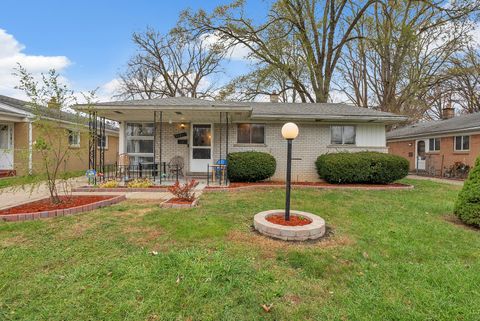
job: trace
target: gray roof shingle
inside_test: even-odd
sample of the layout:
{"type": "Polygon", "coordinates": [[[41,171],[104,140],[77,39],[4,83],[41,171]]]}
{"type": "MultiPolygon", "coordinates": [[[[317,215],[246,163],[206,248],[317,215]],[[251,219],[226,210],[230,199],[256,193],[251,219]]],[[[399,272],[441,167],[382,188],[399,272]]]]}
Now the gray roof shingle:
{"type": "Polygon", "coordinates": [[[387,133],[387,139],[397,139],[429,135],[435,135],[459,131],[480,130],[480,112],[477,113],[461,115],[449,119],[426,122],[419,123],[391,131],[387,133]]]}
{"type": "MultiPolygon", "coordinates": [[[[45,107],[41,107],[40,112],[41,116],[50,117],[52,118],[75,123],[79,123],[88,124],[88,119],[84,117],[68,112],[64,111],[50,110],[45,107]]],[[[26,115],[22,115],[25,116],[34,115],[35,113],[32,107],[29,102],[6,96],[0,94],[0,103],[13,107],[26,112],[26,115]]],[[[115,127],[108,124],[106,124],[106,128],[114,131],[118,131],[118,128],[115,127]]]]}
{"type": "MultiPolygon", "coordinates": [[[[163,98],[140,100],[117,101],[96,103],[95,107],[117,107],[121,108],[138,107],[173,107],[177,106],[190,107],[200,107],[246,108],[252,110],[252,117],[262,117],[273,116],[280,117],[284,116],[293,118],[298,117],[308,117],[312,118],[319,117],[340,117],[344,116],[355,117],[389,118],[400,121],[405,120],[405,117],[390,113],[378,111],[368,108],[363,108],[341,103],[281,103],[259,102],[245,102],[215,101],[184,97],[169,97],[163,98]]],[[[87,105],[76,105],[80,107],[87,105]]]]}

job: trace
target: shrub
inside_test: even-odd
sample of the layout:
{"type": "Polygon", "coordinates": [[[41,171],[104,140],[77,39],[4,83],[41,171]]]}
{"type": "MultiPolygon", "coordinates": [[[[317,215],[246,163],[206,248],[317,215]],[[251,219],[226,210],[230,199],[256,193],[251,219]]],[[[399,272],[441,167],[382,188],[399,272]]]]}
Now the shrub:
{"type": "Polygon", "coordinates": [[[130,188],[147,188],[152,186],[154,184],[148,179],[147,179],[137,178],[139,179],[135,179],[127,183],[127,187],[130,188]]]}
{"type": "Polygon", "coordinates": [[[480,227],[480,155],[476,161],[474,168],[470,172],[469,176],[465,182],[463,187],[459,194],[454,207],[454,212],[464,223],[478,227],[480,227]]]}
{"type": "Polygon", "coordinates": [[[228,158],[227,175],[231,182],[254,182],[264,180],[271,177],[275,173],[276,167],[276,162],[274,157],[267,153],[253,151],[243,152],[229,153],[228,158]]]}
{"type": "Polygon", "coordinates": [[[343,153],[325,154],[318,157],[316,163],[317,171],[320,177],[331,183],[360,183],[383,184],[391,183],[399,179],[403,178],[408,174],[409,166],[409,162],[404,158],[394,155],[375,152],[363,152],[351,153],[341,152],[343,153]]]}
{"type": "Polygon", "coordinates": [[[168,187],[168,191],[172,193],[175,197],[181,200],[192,202],[195,198],[195,194],[193,191],[195,187],[197,184],[195,180],[191,180],[191,181],[186,183],[182,186],[177,180],[173,186],[168,187]]]}
{"type": "Polygon", "coordinates": [[[119,182],[118,182],[115,180],[110,180],[103,182],[99,184],[99,187],[104,188],[115,188],[119,186],[119,182]]]}

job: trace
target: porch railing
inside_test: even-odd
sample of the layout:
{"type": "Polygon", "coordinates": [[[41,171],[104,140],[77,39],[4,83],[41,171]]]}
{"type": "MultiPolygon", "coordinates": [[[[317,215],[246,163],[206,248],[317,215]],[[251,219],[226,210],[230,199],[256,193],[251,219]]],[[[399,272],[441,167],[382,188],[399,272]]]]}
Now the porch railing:
{"type": "Polygon", "coordinates": [[[103,173],[102,180],[118,180],[129,181],[135,179],[150,179],[156,182],[171,181],[177,181],[183,175],[178,165],[171,165],[164,162],[160,163],[143,163],[127,165],[119,165],[118,163],[106,165],[103,173]]]}

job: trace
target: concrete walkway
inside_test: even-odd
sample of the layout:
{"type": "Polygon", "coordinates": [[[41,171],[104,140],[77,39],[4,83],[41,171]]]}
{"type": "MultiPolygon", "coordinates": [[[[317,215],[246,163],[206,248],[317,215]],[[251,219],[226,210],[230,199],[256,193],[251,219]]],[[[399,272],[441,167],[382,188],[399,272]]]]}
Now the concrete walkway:
{"type": "Polygon", "coordinates": [[[447,179],[441,178],[424,176],[416,175],[408,175],[407,178],[413,179],[424,180],[428,180],[436,182],[442,183],[459,186],[463,186],[464,182],[465,181],[459,180],[447,179]]]}
{"type": "MultiPolygon", "coordinates": [[[[44,183],[36,184],[30,185],[11,187],[0,189],[0,209],[6,208],[34,201],[45,198],[50,196],[47,185],[44,183]]],[[[79,177],[68,180],[72,187],[78,187],[86,184],[87,182],[86,177],[79,177]]],[[[58,185],[59,189],[61,195],[62,194],[60,190],[62,188],[58,185]]]]}

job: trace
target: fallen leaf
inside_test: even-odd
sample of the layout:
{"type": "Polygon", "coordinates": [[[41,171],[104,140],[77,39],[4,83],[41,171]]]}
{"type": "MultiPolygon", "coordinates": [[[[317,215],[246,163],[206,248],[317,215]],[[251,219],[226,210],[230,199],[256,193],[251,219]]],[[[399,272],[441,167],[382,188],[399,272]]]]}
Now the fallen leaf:
{"type": "Polygon", "coordinates": [[[369,256],[367,252],[363,252],[363,257],[367,259],[368,257],[369,259],[369,256]]]}
{"type": "Polygon", "coordinates": [[[273,304],[268,305],[268,306],[265,304],[261,304],[261,306],[265,312],[268,312],[266,313],[270,312],[270,311],[273,306],[273,304]]]}
{"type": "Polygon", "coordinates": [[[156,251],[151,251],[151,254],[155,256],[156,255],[158,255],[158,252],[156,251]]]}

